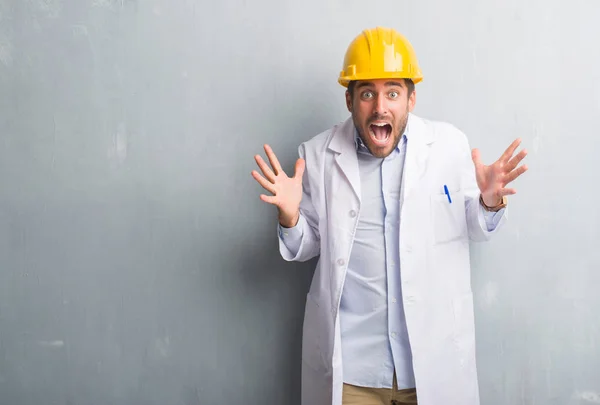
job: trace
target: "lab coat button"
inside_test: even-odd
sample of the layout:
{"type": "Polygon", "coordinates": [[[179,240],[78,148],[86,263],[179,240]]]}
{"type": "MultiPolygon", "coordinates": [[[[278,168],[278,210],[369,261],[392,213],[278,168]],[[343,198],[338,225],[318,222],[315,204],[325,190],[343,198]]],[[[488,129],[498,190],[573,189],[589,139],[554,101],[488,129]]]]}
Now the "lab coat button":
{"type": "Polygon", "coordinates": [[[345,264],[345,260],[340,258],[340,259],[337,260],[337,264],[340,266],[343,266],[345,264]]]}
{"type": "Polygon", "coordinates": [[[355,218],[356,216],[357,215],[355,210],[351,210],[349,213],[349,214],[351,218],[355,218]]]}

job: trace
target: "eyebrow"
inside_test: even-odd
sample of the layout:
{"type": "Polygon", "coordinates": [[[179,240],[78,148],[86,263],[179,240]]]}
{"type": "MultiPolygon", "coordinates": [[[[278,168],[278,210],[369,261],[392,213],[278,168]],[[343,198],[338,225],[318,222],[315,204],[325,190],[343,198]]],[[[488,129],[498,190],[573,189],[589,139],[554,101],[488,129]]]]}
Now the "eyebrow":
{"type": "MultiPolygon", "coordinates": [[[[385,86],[389,87],[392,86],[397,86],[403,88],[404,86],[399,82],[393,81],[389,81],[385,83],[385,86]]],[[[355,87],[358,89],[365,87],[373,86],[375,85],[371,82],[361,82],[355,87]]]]}

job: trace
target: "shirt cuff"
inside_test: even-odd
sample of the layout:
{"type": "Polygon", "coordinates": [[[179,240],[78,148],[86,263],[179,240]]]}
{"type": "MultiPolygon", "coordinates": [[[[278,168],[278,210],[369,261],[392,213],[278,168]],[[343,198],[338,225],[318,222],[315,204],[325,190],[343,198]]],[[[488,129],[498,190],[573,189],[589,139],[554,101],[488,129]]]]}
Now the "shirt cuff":
{"type": "Polygon", "coordinates": [[[505,210],[505,207],[496,212],[488,211],[480,204],[479,205],[480,210],[483,214],[485,220],[487,231],[490,232],[494,231],[503,215],[505,210]]]}
{"type": "Polygon", "coordinates": [[[299,249],[303,233],[304,223],[306,221],[301,214],[297,223],[294,227],[288,228],[283,227],[278,223],[278,229],[279,237],[290,251],[295,252],[299,249]]]}

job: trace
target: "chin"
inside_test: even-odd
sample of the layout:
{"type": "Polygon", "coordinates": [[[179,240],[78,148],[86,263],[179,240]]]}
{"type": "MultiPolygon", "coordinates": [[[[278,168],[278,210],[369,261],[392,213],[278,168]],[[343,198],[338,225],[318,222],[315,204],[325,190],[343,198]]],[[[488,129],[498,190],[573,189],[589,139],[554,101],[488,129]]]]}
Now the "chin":
{"type": "Polygon", "coordinates": [[[379,158],[385,158],[390,155],[393,149],[394,148],[390,148],[388,149],[380,149],[375,151],[375,153],[372,152],[373,155],[379,158]]]}
{"type": "Polygon", "coordinates": [[[372,143],[368,143],[367,146],[368,149],[373,156],[380,158],[384,158],[391,154],[394,148],[393,145],[391,145],[384,147],[373,145],[372,143]]]}

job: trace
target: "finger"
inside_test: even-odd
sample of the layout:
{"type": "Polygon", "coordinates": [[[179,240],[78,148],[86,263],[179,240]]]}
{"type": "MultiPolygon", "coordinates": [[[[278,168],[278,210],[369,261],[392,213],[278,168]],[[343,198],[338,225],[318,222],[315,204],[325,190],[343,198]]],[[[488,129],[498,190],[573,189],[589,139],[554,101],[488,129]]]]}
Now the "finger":
{"type": "Polygon", "coordinates": [[[513,195],[516,194],[516,190],[513,188],[503,188],[498,191],[498,196],[501,197],[509,195],[513,195]]]}
{"type": "Polygon", "coordinates": [[[260,199],[264,202],[275,205],[277,205],[278,200],[276,196],[266,196],[268,195],[261,194],[260,197],[260,199]]]}
{"type": "Polygon", "coordinates": [[[474,164],[474,166],[477,172],[484,166],[483,162],[481,161],[481,157],[479,149],[475,148],[476,149],[472,149],[471,154],[472,160],[474,164]]]}
{"type": "Polygon", "coordinates": [[[516,149],[520,144],[522,139],[518,138],[512,142],[502,155],[499,160],[506,162],[510,159],[516,149]]]}
{"type": "Polygon", "coordinates": [[[528,170],[527,164],[522,166],[514,170],[504,177],[504,184],[508,184],[513,181],[528,170]]]}
{"type": "Polygon", "coordinates": [[[272,193],[272,194],[276,194],[274,185],[263,177],[255,170],[253,172],[252,170],[252,175],[257,182],[266,190],[272,193]]]}
{"type": "Polygon", "coordinates": [[[305,169],[305,163],[304,159],[300,158],[296,161],[295,167],[295,171],[294,178],[298,179],[302,179],[305,169]]]}
{"type": "Polygon", "coordinates": [[[275,180],[275,175],[271,169],[268,166],[261,156],[257,155],[256,154],[255,159],[257,163],[264,175],[267,179],[268,180],[273,183],[275,180]]]}
{"type": "Polygon", "coordinates": [[[516,168],[519,163],[525,158],[527,154],[527,150],[522,150],[522,151],[512,158],[510,160],[505,166],[506,171],[511,171],[516,168]]]}
{"type": "Polygon", "coordinates": [[[476,166],[482,164],[479,151],[477,148],[473,148],[471,152],[473,162],[476,166]]]}
{"type": "Polygon", "coordinates": [[[272,167],[275,174],[276,175],[280,174],[283,171],[281,167],[280,163],[277,158],[271,147],[268,145],[264,145],[264,148],[270,163],[272,167]]]}

